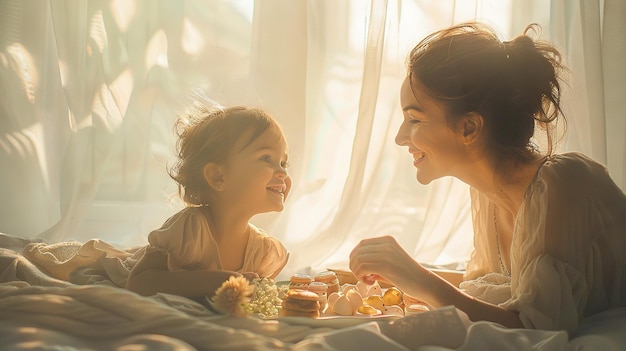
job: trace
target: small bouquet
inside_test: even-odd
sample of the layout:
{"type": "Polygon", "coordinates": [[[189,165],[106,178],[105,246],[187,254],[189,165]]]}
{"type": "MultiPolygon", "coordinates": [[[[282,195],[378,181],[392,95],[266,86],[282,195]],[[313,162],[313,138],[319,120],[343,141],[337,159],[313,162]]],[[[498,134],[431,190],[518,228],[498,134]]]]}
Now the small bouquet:
{"type": "Polygon", "coordinates": [[[258,314],[262,318],[266,319],[279,317],[279,310],[282,301],[279,297],[282,290],[278,288],[273,279],[267,278],[260,278],[254,279],[251,284],[244,276],[231,276],[228,280],[223,283],[221,287],[217,289],[213,301],[213,305],[219,312],[238,317],[244,317],[254,313],[258,314]]]}
{"type": "Polygon", "coordinates": [[[282,301],[280,298],[280,290],[275,283],[273,279],[267,278],[260,278],[252,281],[256,288],[255,289],[254,296],[249,305],[253,313],[258,313],[259,317],[269,319],[278,317],[280,308],[282,301]]]}
{"type": "Polygon", "coordinates": [[[217,289],[214,297],[213,298],[213,305],[218,312],[238,317],[244,317],[249,314],[249,307],[250,299],[254,291],[254,286],[251,286],[246,278],[242,276],[230,276],[228,280],[224,281],[221,286],[217,289]]]}

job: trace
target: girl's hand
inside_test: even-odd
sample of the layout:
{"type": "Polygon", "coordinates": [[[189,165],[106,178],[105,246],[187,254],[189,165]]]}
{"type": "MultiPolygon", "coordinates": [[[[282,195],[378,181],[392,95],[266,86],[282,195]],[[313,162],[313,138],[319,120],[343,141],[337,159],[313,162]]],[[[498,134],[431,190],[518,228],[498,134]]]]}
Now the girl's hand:
{"type": "Polygon", "coordinates": [[[245,272],[241,274],[250,282],[253,282],[254,279],[258,279],[260,278],[258,274],[254,272],[245,272]]]}

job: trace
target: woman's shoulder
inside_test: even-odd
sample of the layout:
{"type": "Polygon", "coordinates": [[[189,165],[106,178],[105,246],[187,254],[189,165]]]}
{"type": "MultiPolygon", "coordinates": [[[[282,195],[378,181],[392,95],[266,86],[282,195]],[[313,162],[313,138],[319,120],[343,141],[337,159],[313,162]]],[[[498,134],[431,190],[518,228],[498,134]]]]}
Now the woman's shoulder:
{"type": "Polygon", "coordinates": [[[557,181],[567,183],[578,183],[595,179],[599,176],[603,178],[608,175],[607,167],[590,157],[580,152],[568,152],[549,156],[541,167],[538,173],[545,176],[550,175],[557,181]]]}
{"type": "Polygon", "coordinates": [[[547,157],[544,165],[554,165],[568,167],[594,167],[604,169],[606,169],[606,167],[586,154],[579,152],[564,152],[566,153],[555,154],[547,157]]]}
{"type": "Polygon", "coordinates": [[[578,201],[583,198],[591,196],[596,197],[602,194],[618,189],[613,180],[609,174],[607,167],[590,157],[580,152],[567,152],[569,153],[556,154],[548,157],[537,173],[536,179],[530,187],[535,194],[551,193],[553,198],[555,196],[566,201],[578,201]]]}

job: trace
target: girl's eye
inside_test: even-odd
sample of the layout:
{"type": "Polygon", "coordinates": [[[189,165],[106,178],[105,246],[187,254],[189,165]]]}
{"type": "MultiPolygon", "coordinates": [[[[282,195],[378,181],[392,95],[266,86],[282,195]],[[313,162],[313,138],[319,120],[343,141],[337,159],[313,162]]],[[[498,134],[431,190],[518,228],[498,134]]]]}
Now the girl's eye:
{"type": "Polygon", "coordinates": [[[272,161],[271,156],[267,155],[265,155],[261,157],[261,160],[265,162],[270,162],[272,161]]]}
{"type": "Polygon", "coordinates": [[[285,169],[289,167],[289,162],[285,161],[283,162],[281,162],[281,167],[285,169]]]}

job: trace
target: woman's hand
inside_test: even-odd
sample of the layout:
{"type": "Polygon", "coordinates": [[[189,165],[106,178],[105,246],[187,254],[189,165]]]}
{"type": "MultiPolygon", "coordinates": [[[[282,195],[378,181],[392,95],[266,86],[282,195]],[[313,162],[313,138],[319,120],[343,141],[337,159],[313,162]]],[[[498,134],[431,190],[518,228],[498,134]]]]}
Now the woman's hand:
{"type": "Polygon", "coordinates": [[[386,282],[399,287],[405,284],[401,283],[410,280],[415,280],[425,269],[412,259],[412,257],[403,249],[393,237],[389,236],[366,239],[362,240],[353,250],[350,255],[350,268],[357,278],[365,283],[370,284],[377,280],[386,282]]]}

